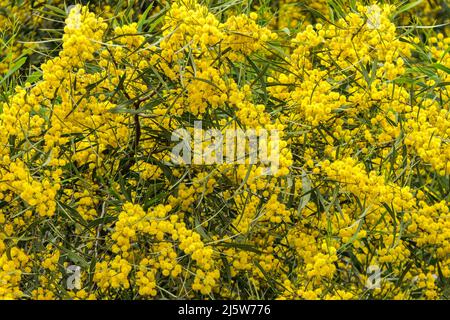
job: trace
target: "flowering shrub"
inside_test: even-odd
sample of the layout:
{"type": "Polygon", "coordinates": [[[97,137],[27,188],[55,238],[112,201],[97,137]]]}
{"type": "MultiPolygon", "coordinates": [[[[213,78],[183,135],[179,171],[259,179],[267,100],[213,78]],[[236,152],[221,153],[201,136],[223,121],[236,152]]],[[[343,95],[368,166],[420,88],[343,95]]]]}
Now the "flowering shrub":
{"type": "Polygon", "coordinates": [[[450,69],[448,9],[445,1],[395,4],[348,1],[281,1],[231,2],[179,0],[154,2],[149,7],[117,1],[65,7],[63,1],[0,1],[1,60],[0,69],[0,299],[171,299],[178,298],[231,299],[444,299],[450,296],[450,69]],[[264,164],[241,161],[212,164],[204,159],[193,164],[172,163],[173,132],[181,128],[191,132],[196,122],[202,122],[201,140],[208,130],[248,129],[279,132],[278,171],[264,175],[264,164]]]}

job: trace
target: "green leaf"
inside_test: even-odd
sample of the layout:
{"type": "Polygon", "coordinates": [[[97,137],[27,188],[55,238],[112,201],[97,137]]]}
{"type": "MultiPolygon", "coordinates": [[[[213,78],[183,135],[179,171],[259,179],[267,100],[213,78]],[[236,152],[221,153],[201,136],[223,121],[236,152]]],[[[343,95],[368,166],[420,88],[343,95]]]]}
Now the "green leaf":
{"type": "Polygon", "coordinates": [[[5,76],[0,80],[0,84],[1,84],[8,78],[13,74],[26,62],[27,58],[28,57],[22,57],[17,60],[16,60],[14,64],[9,70],[5,76]]]}
{"type": "Polygon", "coordinates": [[[42,72],[36,71],[32,73],[27,77],[26,83],[27,82],[31,83],[31,84],[36,82],[41,79],[42,76],[42,72]]]}
{"type": "Polygon", "coordinates": [[[431,65],[435,68],[443,71],[449,74],[450,74],[450,68],[447,67],[439,63],[434,63],[436,64],[431,65]]]}
{"type": "Polygon", "coordinates": [[[417,1],[413,1],[415,2],[408,3],[400,7],[396,10],[395,16],[396,16],[406,11],[408,11],[417,6],[421,3],[423,2],[423,0],[419,0],[417,1]]]}
{"type": "Polygon", "coordinates": [[[117,220],[117,217],[109,216],[105,216],[107,217],[103,217],[95,219],[89,222],[88,226],[86,227],[89,229],[91,229],[103,224],[103,225],[108,224],[117,220]]]}
{"type": "Polygon", "coordinates": [[[300,199],[298,207],[297,212],[300,215],[301,212],[306,206],[309,202],[311,197],[312,190],[311,186],[311,182],[305,172],[303,172],[302,179],[302,191],[303,193],[300,199]]]}
{"type": "Polygon", "coordinates": [[[54,6],[47,4],[46,3],[45,8],[49,9],[49,11],[55,13],[57,15],[59,15],[65,17],[67,15],[66,11],[63,10],[55,6],[54,6]]]}

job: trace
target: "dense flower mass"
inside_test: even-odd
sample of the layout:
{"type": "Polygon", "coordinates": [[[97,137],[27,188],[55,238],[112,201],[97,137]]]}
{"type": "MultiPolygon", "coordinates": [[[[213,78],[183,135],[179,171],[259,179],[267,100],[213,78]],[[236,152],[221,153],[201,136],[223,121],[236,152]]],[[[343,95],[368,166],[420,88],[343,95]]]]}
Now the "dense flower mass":
{"type": "MultiPolygon", "coordinates": [[[[153,1],[149,6],[118,0],[68,6],[62,1],[0,1],[0,299],[447,299],[450,295],[450,8],[445,1],[314,1],[153,1]],[[243,161],[213,163],[205,156],[193,164],[172,162],[173,133],[180,128],[199,136],[206,144],[211,131],[244,130],[278,132],[279,153],[269,153],[270,160],[277,156],[277,170],[267,175],[267,163],[249,161],[248,147],[243,161]],[[196,123],[202,123],[200,133],[194,130],[196,123]]],[[[267,137],[269,147],[276,141],[267,137]]]]}

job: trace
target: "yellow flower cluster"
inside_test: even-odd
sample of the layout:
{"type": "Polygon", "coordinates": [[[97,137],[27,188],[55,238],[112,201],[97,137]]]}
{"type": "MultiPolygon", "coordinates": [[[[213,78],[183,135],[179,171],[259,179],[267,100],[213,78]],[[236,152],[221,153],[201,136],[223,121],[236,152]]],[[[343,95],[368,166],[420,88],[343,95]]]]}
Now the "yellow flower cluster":
{"type": "MultiPolygon", "coordinates": [[[[148,249],[150,256],[140,261],[137,276],[139,286],[144,295],[156,295],[155,290],[156,282],[155,278],[158,270],[162,276],[176,278],[182,273],[182,267],[177,261],[179,256],[176,247],[187,255],[191,257],[198,267],[192,288],[206,294],[210,293],[220,275],[217,271],[210,272],[214,264],[212,260],[213,249],[203,243],[199,234],[188,229],[184,223],[178,221],[180,215],[167,215],[172,210],[171,206],[158,205],[147,213],[138,205],[126,203],[118,217],[114,232],[110,238],[116,242],[112,248],[113,252],[121,255],[115,257],[115,261],[120,256],[125,258],[133,256],[139,251],[140,244],[137,240],[147,235],[152,238],[152,244],[148,249]],[[178,243],[174,248],[173,242],[178,243]]],[[[99,265],[100,269],[106,270],[109,265],[104,263],[99,265]]],[[[121,282],[126,290],[129,282],[121,282]]],[[[98,276],[98,281],[102,281],[102,271],[98,276]]]]}

